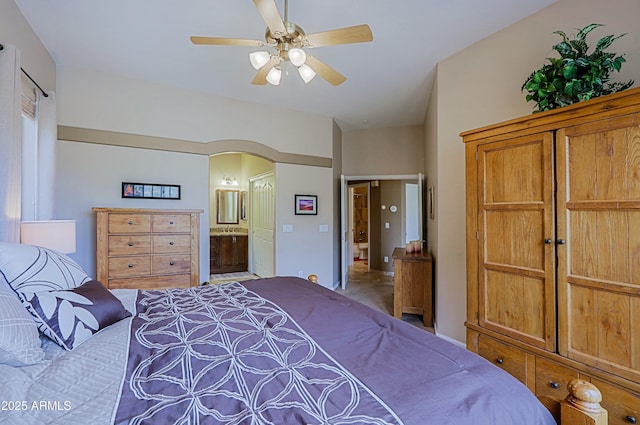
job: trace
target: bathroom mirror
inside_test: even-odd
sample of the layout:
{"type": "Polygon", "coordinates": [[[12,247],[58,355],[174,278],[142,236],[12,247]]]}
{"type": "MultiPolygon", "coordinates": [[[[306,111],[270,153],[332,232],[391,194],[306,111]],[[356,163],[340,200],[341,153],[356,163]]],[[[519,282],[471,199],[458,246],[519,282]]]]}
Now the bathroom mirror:
{"type": "Polygon", "coordinates": [[[232,190],[216,189],[217,207],[217,224],[239,224],[238,214],[239,206],[239,190],[232,190]]]}
{"type": "Polygon", "coordinates": [[[244,191],[240,192],[240,219],[243,220],[247,220],[246,208],[247,200],[247,191],[244,191]]]}

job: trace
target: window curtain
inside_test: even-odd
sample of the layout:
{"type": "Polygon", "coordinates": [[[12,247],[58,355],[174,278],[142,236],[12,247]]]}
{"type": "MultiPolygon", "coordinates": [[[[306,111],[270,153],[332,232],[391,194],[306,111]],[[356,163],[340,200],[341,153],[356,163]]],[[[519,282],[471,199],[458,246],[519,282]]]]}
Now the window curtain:
{"type": "Polygon", "coordinates": [[[0,52],[0,241],[15,242],[20,242],[21,190],[21,157],[22,151],[21,106],[20,51],[15,46],[2,44],[3,48],[0,52]]]}
{"type": "Polygon", "coordinates": [[[36,220],[50,220],[54,218],[54,198],[56,166],[57,125],[56,114],[56,106],[55,93],[52,91],[47,91],[47,98],[41,92],[37,92],[37,107],[36,111],[37,133],[37,182],[36,205],[36,220]]]}

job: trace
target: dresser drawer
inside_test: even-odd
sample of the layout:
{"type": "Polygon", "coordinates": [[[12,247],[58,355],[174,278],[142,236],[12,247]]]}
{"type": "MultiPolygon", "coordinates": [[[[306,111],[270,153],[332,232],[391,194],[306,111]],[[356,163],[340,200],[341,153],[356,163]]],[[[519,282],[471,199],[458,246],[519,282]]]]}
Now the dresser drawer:
{"type": "Polygon", "coordinates": [[[568,394],[567,384],[573,379],[580,377],[578,372],[551,361],[545,359],[540,357],[536,357],[535,376],[535,394],[546,408],[547,408],[558,422],[560,418],[560,403],[568,394]]]}
{"type": "Polygon", "coordinates": [[[608,411],[609,425],[628,425],[632,423],[640,423],[640,395],[632,393],[594,378],[590,381],[599,388],[602,394],[603,399],[601,403],[602,407],[608,411]]]}
{"type": "Polygon", "coordinates": [[[155,276],[153,277],[140,277],[124,279],[113,279],[109,280],[109,289],[145,289],[150,290],[172,288],[186,288],[190,287],[190,274],[185,274],[183,275],[155,276]]]}
{"type": "Polygon", "coordinates": [[[129,214],[111,213],[108,217],[108,229],[109,233],[143,233],[151,231],[151,219],[149,215],[141,214],[129,214]]]}
{"type": "Polygon", "coordinates": [[[132,255],[141,254],[147,254],[151,253],[151,237],[147,235],[114,235],[108,237],[108,256],[115,256],[132,255]]]}
{"type": "Polygon", "coordinates": [[[161,274],[184,273],[189,273],[191,268],[191,256],[187,254],[188,255],[177,254],[179,255],[171,254],[169,255],[156,255],[152,257],[152,267],[151,265],[152,274],[161,274]]]}
{"type": "Polygon", "coordinates": [[[183,235],[173,235],[153,235],[152,244],[153,242],[153,253],[189,253],[191,248],[190,235],[187,234],[183,235]]]}
{"type": "Polygon", "coordinates": [[[143,257],[131,257],[109,258],[108,263],[109,277],[117,277],[140,276],[149,275],[151,271],[151,260],[149,256],[145,256],[143,257]]]}
{"type": "Polygon", "coordinates": [[[526,385],[526,353],[514,347],[507,345],[481,334],[478,338],[478,354],[515,377],[526,385]]]}
{"type": "Polygon", "coordinates": [[[189,233],[191,228],[190,215],[152,215],[152,232],[157,233],[189,233]]]}

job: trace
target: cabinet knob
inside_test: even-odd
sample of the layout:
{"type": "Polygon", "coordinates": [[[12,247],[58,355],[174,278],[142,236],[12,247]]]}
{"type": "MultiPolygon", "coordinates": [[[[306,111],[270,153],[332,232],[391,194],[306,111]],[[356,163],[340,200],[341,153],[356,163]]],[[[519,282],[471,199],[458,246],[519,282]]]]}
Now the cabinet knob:
{"type": "Polygon", "coordinates": [[[544,239],[544,243],[547,244],[551,244],[552,242],[552,240],[548,238],[546,239],[544,239]]]}
{"type": "Polygon", "coordinates": [[[134,246],[134,243],[132,242],[128,242],[128,246],[130,247],[134,246]]]}
{"type": "Polygon", "coordinates": [[[557,382],[551,381],[549,384],[551,388],[556,389],[560,388],[559,387],[559,384],[557,382]]]}
{"type": "Polygon", "coordinates": [[[134,266],[134,264],[130,263],[128,265],[129,268],[133,268],[134,266]]]}
{"type": "Polygon", "coordinates": [[[558,239],[556,243],[559,245],[563,245],[565,244],[565,240],[563,239],[558,239]]]}
{"type": "Polygon", "coordinates": [[[169,223],[170,225],[174,225],[174,221],[170,221],[169,223]]]}
{"type": "Polygon", "coordinates": [[[626,416],[625,420],[629,423],[636,424],[637,422],[636,418],[633,416],[629,416],[631,415],[627,416],[626,416]]]}
{"type": "Polygon", "coordinates": [[[504,361],[503,358],[497,358],[496,361],[496,363],[501,364],[503,364],[504,361]]]}
{"type": "Polygon", "coordinates": [[[129,225],[133,225],[135,223],[131,220],[129,221],[128,222],[129,225]]]}
{"type": "Polygon", "coordinates": [[[175,244],[173,243],[175,242],[171,241],[170,240],[169,245],[173,246],[175,244]]]}
{"type": "Polygon", "coordinates": [[[174,261],[170,261],[169,264],[171,266],[172,266],[176,263],[174,261]]]}

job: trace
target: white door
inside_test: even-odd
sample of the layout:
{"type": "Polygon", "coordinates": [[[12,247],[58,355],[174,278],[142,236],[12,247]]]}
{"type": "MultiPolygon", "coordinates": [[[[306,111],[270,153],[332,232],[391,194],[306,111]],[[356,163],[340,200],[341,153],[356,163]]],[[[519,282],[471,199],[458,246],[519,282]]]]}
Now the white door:
{"type": "Polygon", "coordinates": [[[275,248],[274,244],[275,212],[275,176],[272,172],[250,179],[250,194],[251,202],[250,209],[251,213],[250,217],[251,223],[251,253],[253,268],[253,273],[261,277],[273,277],[275,272],[275,265],[274,256],[275,248]]]}
{"type": "Polygon", "coordinates": [[[419,210],[418,183],[405,183],[405,200],[406,204],[405,209],[406,216],[405,219],[406,225],[405,242],[407,243],[416,240],[421,240],[419,210]]]}

